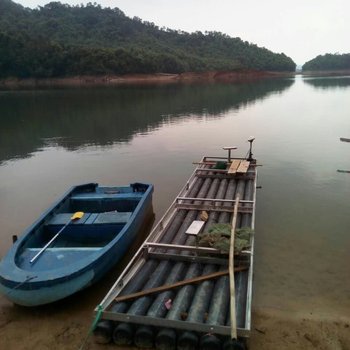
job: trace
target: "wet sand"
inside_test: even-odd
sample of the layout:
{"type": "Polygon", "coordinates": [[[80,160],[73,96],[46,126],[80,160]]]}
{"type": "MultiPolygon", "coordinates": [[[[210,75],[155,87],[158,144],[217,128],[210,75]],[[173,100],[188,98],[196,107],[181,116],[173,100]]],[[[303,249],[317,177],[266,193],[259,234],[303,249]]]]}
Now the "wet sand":
{"type": "Polygon", "coordinates": [[[256,310],[253,314],[253,327],[250,342],[250,350],[265,350],[284,349],[288,350],[297,349],[309,350],[313,349],[326,350],[341,350],[350,349],[350,318],[343,318],[335,316],[329,316],[325,317],[321,315],[302,314],[292,315],[285,311],[266,309],[256,310]]]}
{"type": "MultiPolygon", "coordinates": [[[[45,307],[30,309],[20,307],[1,301],[3,305],[0,316],[0,347],[7,350],[18,349],[48,349],[52,350],[65,349],[80,349],[91,325],[92,316],[91,312],[95,304],[91,297],[91,290],[87,290],[66,301],[45,307]]],[[[261,309],[253,312],[253,325],[251,337],[248,343],[250,350],[287,350],[298,349],[343,350],[350,349],[350,319],[328,318],[323,318],[316,315],[302,315],[292,316],[288,313],[270,309],[261,309]]],[[[84,349],[88,350],[110,350],[125,349],[112,344],[108,345],[97,345],[91,336],[85,344],[84,349]]],[[[136,348],[127,347],[131,350],[136,348]]]]}

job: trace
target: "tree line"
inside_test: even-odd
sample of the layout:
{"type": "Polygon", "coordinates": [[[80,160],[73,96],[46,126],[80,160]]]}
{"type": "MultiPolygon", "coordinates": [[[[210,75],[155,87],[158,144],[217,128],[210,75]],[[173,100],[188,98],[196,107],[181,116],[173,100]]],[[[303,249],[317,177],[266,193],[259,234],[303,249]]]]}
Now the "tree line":
{"type": "Polygon", "coordinates": [[[251,69],[269,71],[295,71],[295,62],[283,53],[277,54],[238,38],[233,38],[219,32],[200,32],[190,33],[164,28],[160,28],[153,23],[142,21],[139,17],[130,18],[117,8],[103,8],[99,5],[90,3],[86,5],[71,6],[57,2],[52,2],[44,6],[33,9],[26,8],[9,0],[0,0],[0,77],[58,77],[78,75],[93,75],[139,73],[179,73],[189,71],[194,71],[251,69]]]}
{"type": "Polygon", "coordinates": [[[303,71],[318,71],[339,70],[346,70],[350,69],[350,54],[337,54],[339,53],[333,54],[328,53],[324,55],[320,55],[309,61],[305,63],[302,67],[303,71]]]}

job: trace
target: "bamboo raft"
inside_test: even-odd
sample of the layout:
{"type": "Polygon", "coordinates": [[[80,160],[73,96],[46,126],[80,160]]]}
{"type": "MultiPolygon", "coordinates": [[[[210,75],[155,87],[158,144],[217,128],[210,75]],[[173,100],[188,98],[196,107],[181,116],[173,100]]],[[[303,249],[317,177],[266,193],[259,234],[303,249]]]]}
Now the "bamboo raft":
{"type": "Polygon", "coordinates": [[[245,349],[245,339],[250,336],[253,265],[254,235],[250,239],[250,248],[235,256],[233,247],[235,234],[231,235],[230,250],[229,255],[214,248],[198,246],[198,231],[206,232],[212,223],[231,223],[233,233],[237,228],[248,227],[254,229],[256,189],[256,161],[252,157],[251,149],[253,140],[251,138],[248,158],[231,158],[231,151],[235,147],[227,147],[229,157],[203,157],[184,187],[95,311],[101,317],[94,331],[95,342],[108,343],[112,341],[119,346],[134,345],[141,348],[172,349],[245,349]]]}

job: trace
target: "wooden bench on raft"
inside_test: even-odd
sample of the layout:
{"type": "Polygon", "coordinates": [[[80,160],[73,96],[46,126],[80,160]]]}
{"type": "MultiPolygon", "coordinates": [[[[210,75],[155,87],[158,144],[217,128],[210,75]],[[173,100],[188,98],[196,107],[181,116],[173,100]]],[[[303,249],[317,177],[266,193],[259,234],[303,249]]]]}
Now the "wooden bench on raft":
{"type": "Polygon", "coordinates": [[[234,146],[230,146],[228,147],[223,147],[223,149],[228,151],[228,163],[231,163],[229,168],[227,171],[228,174],[233,174],[231,175],[238,173],[247,173],[248,167],[249,169],[250,162],[246,160],[234,159],[231,160],[231,151],[236,149],[238,148],[234,146]]]}
{"type": "Polygon", "coordinates": [[[229,174],[243,173],[247,173],[250,163],[249,161],[243,160],[234,159],[231,163],[231,164],[227,172],[229,174]]]}

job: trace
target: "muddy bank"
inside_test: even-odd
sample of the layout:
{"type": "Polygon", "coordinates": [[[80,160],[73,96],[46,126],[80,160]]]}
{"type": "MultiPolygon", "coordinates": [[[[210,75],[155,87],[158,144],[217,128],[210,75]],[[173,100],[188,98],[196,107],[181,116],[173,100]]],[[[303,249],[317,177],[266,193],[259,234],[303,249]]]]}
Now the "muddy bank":
{"type": "Polygon", "coordinates": [[[249,350],[293,350],[297,349],[310,350],[314,349],[323,350],[350,349],[350,317],[348,316],[304,313],[296,313],[285,311],[270,309],[262,309],[260,310],[255,310],[253,314],[253,324],[251,337],[249,341],[249,350]]]}
{"type": "Polygon", "coordinates": [[[99,76],[80,76],[60,78],[42,78],[44,79],[29,78],[25,79],[13,78],[4,79],[0,80],[0,88],[4,89],[21,88],[52,87],[76,87],[85,86],[108,85],[133,84],[163,84],[188,83],[233,82],[239,82],[250,81],[258,79],[291,76],[295,73],[266,72],[247,70],[241,70],[239,71],[214,71],[197,73],[195,72],[190,72],[178,74],[168,74],[164,73],[148,74],[111,75],[99,76]]]}
{"type": "MultiPolygon", "coordinates": [[[[88,303],[88,293],[81,293],[79,298],[50,306],[33,309],[20,308],[9,304],[2,308],[0,315],[0,344],[2,349],[44,349],[57,350],[61,349],[76,350],[80,348],[87,334],[91,323],[93,303],[88,303]]],[[[301,349],[308,350],[317,349],[321,350],[350,349],[350,319],[342,317],[326,317],[318,315],[293,315],[289,312],[266,309],[253,311],[253,325],[251,337],[248,343],[250,350],[290,350],[301,349]]],[[[115,350],[122,349],[137,350],[132,347],[123,348],[112,345],[97,345],[91,336],[84,346],[84,350],[115,350]]]]}

